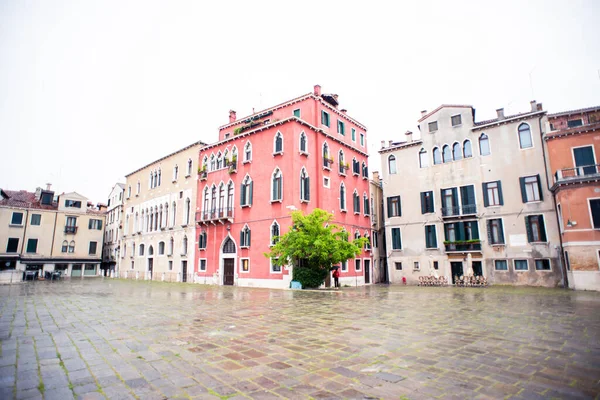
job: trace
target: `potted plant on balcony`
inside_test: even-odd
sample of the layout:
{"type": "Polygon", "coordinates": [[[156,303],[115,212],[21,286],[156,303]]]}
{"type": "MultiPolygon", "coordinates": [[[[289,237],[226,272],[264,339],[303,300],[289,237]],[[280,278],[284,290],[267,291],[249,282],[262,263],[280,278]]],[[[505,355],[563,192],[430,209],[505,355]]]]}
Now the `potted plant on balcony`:
{"type": "Polygon", "coordinates": [[[200,178],[200,180],[206,180],[207,178],[207,166],[205,165],[201,166],[203,167],[198,167],[198,174],[200,178]]]}
{"type": "Polygon", "coordinates": [[[234,134],[234,136],[236,136],[242,133],[243,131],[243,127],[237,127],[239,128],[235,128],[233,132],[234,134]]]}

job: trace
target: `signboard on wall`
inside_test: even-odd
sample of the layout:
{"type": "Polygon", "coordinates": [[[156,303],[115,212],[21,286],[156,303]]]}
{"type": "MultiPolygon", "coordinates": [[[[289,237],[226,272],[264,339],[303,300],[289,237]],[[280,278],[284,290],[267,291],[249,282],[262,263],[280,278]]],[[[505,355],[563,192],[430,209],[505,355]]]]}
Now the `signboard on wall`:
{"type": "Polygon", "coordinates": [[[526,246],[527,244],[527,238],[526,234],[511,234],[509,237],[510,245],[513,246],[526,246]]]}

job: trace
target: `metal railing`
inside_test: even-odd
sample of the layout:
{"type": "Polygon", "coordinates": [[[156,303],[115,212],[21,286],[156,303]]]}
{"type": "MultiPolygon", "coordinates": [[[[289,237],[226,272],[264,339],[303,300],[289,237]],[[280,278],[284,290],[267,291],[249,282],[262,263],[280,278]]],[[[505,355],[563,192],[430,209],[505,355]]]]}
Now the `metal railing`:
{"type": "Polygon", "coordinates": [[[233,218],[233,207],[222,207],[224,208],[219,208],[200,212],[196,212],[196,222],[201,222],[233,218]]]}
{"type": "Polygon", "coordinates": [[[481,244],[480,242],[476,243],[467,243],[454,242],[450,243],[445,243],[445,248],[447,252],[464,252],[481,251],[481,244]]]}
{"type": "Polygon", "coordinates": [[[77,232],[77,226],[65,226],[65,230],[64,231],[65,233],[74,234],[77,232]]]}
{"type": "Polygon", "coordinates": [[[468,205],[448,207],[442,207],[441,211],[443,217],[448,217],[466,215],[472,215],[477,213],[477,208],[475,204],[468,204],[468,205]]]}
{"type": "Polygon", "coordinates": [[[557,171],[554,175],[555,183],[566,180],[581,178],[586,177],[597,177],[600,173],[600,164],[595,164],[593,165],[581,166],[579,167],[562,169],[557,171]]]}

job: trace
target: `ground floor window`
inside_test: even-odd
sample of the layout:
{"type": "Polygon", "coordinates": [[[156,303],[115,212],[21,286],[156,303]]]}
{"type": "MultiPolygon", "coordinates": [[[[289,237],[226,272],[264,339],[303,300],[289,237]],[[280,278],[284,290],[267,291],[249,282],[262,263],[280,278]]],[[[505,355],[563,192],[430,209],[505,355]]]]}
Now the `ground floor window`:
{"type": "Polygon", "coordinates": [[[249,267],[250,263],[248,258],[244,258],[242,259],[241,260],[241,272],[245,272],[245,273],[249,272],[249,267]]]}
{"type": "Polygon", "coordinates": [[[356,271],[360,271],[361,269],[361,261],[360,259],[356,259],[355,262],[355,269],[356,271]]]}
{"type": "Polygon", "coordinates": [[[439,263],[438,261],[434,261],[433,264],[433,266],[434,270],[438,270],[439,268],[439,263]]]}
{"type": "Polygon", "coordinates": [[[346,272],[348,269],[348,264],[347,260],[341,263],[341,270],[342,272],[346,272]]]}
{"type": "Polygon", "coordinates": [[[59,271],[63,273],[67,271],[68,267],[68,264],[56,264],[54,269],[55,271],[59,271]]]}
{"type": "Polygon", "coordinates": [[[82,276],[82,264],[73,264],[72,267],[71,272],[71,276],[73,277],[77,277],[82,276]]]}
{"type": "Polygon", "coordinates": [[[277,265],[275,265],[275,263],[278,259],[278,257],[274,258],[271,258],[271,272],[279,273],[282,271],[281,266],[277,265]]]}
{"type": "Polygon", "coordinates": [[[547,270],[547,271],[551,270],[550,264],[550,260],[548,259],[537,259],[539,260],[535,260],[536,270],[547,270]]]}
{"type": "MultiPolygon", "coordinates": [[[[173,261],[169,261],[168,264],[168,270],[171,271],[173,270],[173,261]]],[[[132,268],[133,270],[133,265],[132,268]]]]}
{"type": "Polygon", "coordinates": [[[507,271],[508,269],[507,261],[505,260],[495,260],[494,262],[496,271],[507,271]]]}
{"type": "Polygon", "coordinates": [[[96,271],[97,265],[95,264],[86,264],[85,266],[84,275],[88,276],[95,275],[96,275],[96,271]]]}
{"type": "Polygon", "coordinates": [[[420,263],[419,261],[415,261],[414,264],[414,270],[420,270],[420,263]]]}
{"type": "Polygon", "coordinates": [[[523,259],[524,260],[514,260],[514,267],[515,271],[527,271],[528,269],[528,264],[527,260],[523,259]]]}
{"type": "Polygon", "coordinates": [[[402,270],[402,262],[395,262],[395,270],[402,270]]]}

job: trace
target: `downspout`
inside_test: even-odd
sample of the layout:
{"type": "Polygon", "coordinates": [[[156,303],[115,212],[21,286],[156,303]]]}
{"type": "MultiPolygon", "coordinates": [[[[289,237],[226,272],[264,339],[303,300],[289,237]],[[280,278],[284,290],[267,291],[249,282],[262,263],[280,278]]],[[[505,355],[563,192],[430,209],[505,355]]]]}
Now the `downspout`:
{"type": "Polygon", "coordinates": [[[557,210],[556,197],[556,193],[549,188],[551,188],[550,183],[548,161],[546,154],[546,141],[544,138],[544,134],[542,130],[542,126],[541,121],[543,116],[538,117],[538,123],[540,131],[542,142],[542,148],[544,163],[547,187],[549,192],[552,193],[553,207],[557,224],[559,231],[559,241],[560,245],[558,258],[560,265],[560,269],[562,274],[563,284],[563,288],[568,288],[568,280],[566,270],[565,268],[563,242],[562,233],[560,230],[560,222],[557,210]]]}
{"type": "Polygon", "coordinates": [[[56,227],[58,212],[55,212],[55,219],[54,223],[52,240],[51,245],[51,249],[50,256],[52,259],[53,255],[53,250],[54,242],[56,234],[56,227]]]}
{"type": "Polygon", "coordinates": [[[20,254],[23,254],[25,249],[25,240],[26,236],[27,226],[29,220],[28,216],[29,214],[29,210],[25,210],[24,229],[23,233],[23,237],[21,245],[21,249],[20,254]]]}

